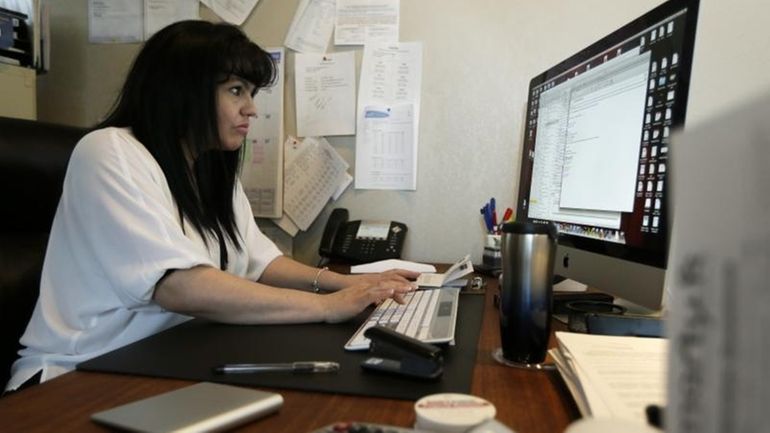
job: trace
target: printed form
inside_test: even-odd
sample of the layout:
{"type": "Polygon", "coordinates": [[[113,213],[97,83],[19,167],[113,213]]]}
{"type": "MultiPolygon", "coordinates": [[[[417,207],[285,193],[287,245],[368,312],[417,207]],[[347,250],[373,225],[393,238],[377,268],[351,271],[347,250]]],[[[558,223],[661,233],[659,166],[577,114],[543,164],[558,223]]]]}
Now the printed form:
{"type": "Polygon", "coordinates": [[[357,107],[356,166],[355,189],[416,190],[417,151],[419,124],[421,80],[422,72],[422,44],[418,42],[409,43],[365,45],[357,107]]]}

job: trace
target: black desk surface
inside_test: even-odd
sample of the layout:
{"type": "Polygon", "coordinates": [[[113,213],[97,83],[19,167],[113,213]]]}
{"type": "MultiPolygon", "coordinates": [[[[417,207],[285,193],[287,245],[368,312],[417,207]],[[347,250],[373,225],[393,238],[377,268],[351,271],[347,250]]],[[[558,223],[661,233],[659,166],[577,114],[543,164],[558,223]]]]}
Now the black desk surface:
{"type": "Polygon", "coordinates": [[[437,381],[428,381],[362,371],[360,364],[368,356],[367,352],[347,352],[342,347],[372,310],[367,310],[354,320],[341,324],[266,325],[250,326],[220,324],[196,319],[85,362],[78,365],[78,370],[118,373],[277,388],[282,388],[414,400],[428,394],[448,392],[470,393],[472,376],[482,318],[484,296],[468,294],[460,296],[455,345],[444,347],[444,373],[437,381]],[[212,367],[227,363],[261,363],[294,361],[334,361],[340,363],[340,371],[333,373],[304,374],[287,372],[229,375],[213,374],[212,367]]]}

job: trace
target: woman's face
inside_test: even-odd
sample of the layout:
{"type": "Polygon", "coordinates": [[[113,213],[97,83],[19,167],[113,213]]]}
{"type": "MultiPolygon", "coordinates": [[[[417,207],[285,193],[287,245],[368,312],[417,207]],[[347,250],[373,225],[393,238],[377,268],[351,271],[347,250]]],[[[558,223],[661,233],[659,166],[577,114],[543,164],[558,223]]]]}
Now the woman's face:
{"type": "Polygon", "coordinates": [[[237,150],[243,143],[249,129],[249,118],[257,115],[255,105],[253,101],[254,85],[247,81],[236,76],[232,76],[227,80],[217,86],[217,98],[218,131],[222,150],[237,150]]]}

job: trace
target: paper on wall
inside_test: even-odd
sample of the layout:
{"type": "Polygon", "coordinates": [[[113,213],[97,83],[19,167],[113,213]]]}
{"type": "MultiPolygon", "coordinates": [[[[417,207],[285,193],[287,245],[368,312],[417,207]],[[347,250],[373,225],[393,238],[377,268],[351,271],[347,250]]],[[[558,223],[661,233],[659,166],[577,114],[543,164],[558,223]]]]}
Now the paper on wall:
{"type": "Polygon", "coordinates": [[[224,20],[232,24],[241,25],[254,9],[259,0],[200,0],[203,4],[213,11],[217,15],[224,20]]]}
{"type": "Polygon", "coordinates": [[[297,135],[301,137],[310,136],[348,135],[355,133],[355,55],[353,51],[327,54],[306,54],[298,53],[295,57],[295,84],[297,127],[297,135]]]}
{"type": "Polygon", "coordinates": [[[286,47],[301,53],[325,53],[334,28],[335,0],[302,0],[296,11],[284,43],[286,47]]]}
{"type": "Polygon", "coordinates": [[[416,190],[416,178],[422,66],[422,44],[418,42],[407,43],[367,45],[364,50],[357,107],[356,158],[355,188],[360,189],[389,189],[416,190]]]}
{"type": "MultiPolygon", "coordinates": [[[[308,137],[303,140],[298,153],[286,166],[284,182],[284,211],[301,230],[307,230],[337,189],[345,180],[345,172],[349,166],[325,138],[308,137]]],[[[297,139],[290,137],[287,142],[297,139]]]]}
{"type": "Polygon", "coordinates": [[[241,180],[255,216],[259,217],[274,218],[281,217],[283,210],[283,154],[284,123],[283,119],[284,83],[284,68],[285,50],[281,48],[265,48],[273,59],[277,69],[275,82],[269,87],[260,89],[254,98],[257,111],[257,116],[251,118],[249,131],[247,137],[241,180]]]}
{"type": "Polygon", "coordinates": [[[144,0],[144,40],[149,39],[154,33],[167,26],[178,21],[199,19],[199,0],[144,0]]]}
{"type": "Polygon", "coordinates": [[[400,0],[336,0],[335,45],[359,45],[373,43],[396,43],[399,39],[399,28],[400,0]]]}

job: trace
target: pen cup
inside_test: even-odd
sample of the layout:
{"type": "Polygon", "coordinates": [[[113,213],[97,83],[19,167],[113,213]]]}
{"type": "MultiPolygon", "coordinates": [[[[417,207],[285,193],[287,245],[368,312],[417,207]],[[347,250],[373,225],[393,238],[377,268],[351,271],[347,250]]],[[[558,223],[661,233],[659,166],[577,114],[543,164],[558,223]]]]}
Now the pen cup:
{"type": "Polygon", "coordinates": [[[501,235],[493,234],[486,235],[484,250],[482,257],[482,264],[489,269],[493,269],[500,270],[502,262],[501,241],[501,235]]]}

